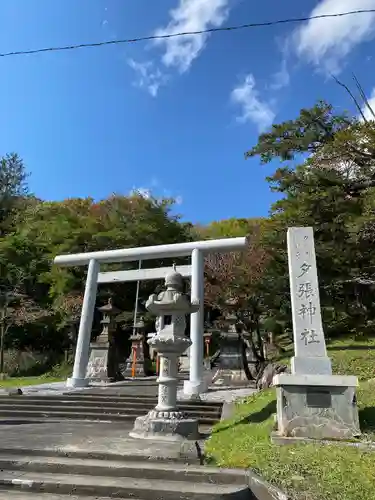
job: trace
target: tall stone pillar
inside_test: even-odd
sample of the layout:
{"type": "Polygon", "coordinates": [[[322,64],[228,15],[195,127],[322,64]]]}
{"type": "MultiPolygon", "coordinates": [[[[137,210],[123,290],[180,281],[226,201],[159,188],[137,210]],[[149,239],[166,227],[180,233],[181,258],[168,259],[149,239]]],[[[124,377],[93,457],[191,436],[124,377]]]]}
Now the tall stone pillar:
{"type": "Polygon", "coordinates": [[[184,382],[184,393],[189,396],[198,396],[208,389],[204,380],[204,347],[203,343],[204,321],[204,256],[202,250],[194,249],[192,253],[191,298],[199,303],[200,307],[195,313],[191,314],[190,331],[190,339],[192,343],[190,349],[190,367],[189,380],[184,382]]]}
{"type": "Polygon", "coordinates": [[[327,354],[320,304],[319,287],[313,231],[312,227],[296,227],[288,229],[287,238],[290,288],[295,356],[291,360],[291,374],[276,374],[273,379],[273,384],[276,388],[277,402],[277,430],[276,437],[282,437],[284,441],[299,438],[342,440],[350,440],[360,435],[360,431],[356,391],[359,380],[354,376],[332,375],[331,362],[327,354]]]}
{"type": "Polygon", "coordinates": [[[75,354],[75,358],[72,377],[67,379],[67,387],[84,387],[88,385],[89,381],[86,377],[86,373],[89,357],[89,349],[94,312],[96,299],[97,287],[97,282],[100,265],[96,260],[92,259],[89,263],[86,281],[84,297],[83,301],[76,349],[75,354]]]}

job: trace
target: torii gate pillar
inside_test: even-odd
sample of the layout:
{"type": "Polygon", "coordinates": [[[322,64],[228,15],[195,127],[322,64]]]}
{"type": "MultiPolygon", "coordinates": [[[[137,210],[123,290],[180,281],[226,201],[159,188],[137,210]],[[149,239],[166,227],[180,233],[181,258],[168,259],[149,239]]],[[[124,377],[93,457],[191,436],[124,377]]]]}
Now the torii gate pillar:
{"type": "Polygon", "coordinates": [[[191,264],[192,268],[191,279],[191,299],[198,299],[200,305],[199,310],[191,315],[190,330],[190,338],[192,343],[190,347],[190,365],[189,380],[184,382],[184,393],[189,396],[197,396],[207,390],[205,382],[203,378],[204,354],[203,336],[204,328],[204,256],[202,251],[198,249],[192,250],[191,264]]]}

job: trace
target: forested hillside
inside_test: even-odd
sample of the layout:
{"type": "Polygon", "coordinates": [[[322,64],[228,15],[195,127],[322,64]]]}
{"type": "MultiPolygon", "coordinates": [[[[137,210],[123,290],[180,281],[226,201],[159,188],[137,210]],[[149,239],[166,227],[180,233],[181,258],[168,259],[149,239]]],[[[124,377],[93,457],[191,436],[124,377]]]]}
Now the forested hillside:
{"type": "MultiPolygon", "coordinates": [[[[235,310],[240,318],[246,317],[247,329],[272,331],[277,334],[290,328],[290,308],[286,253],[286,230],[288,226],[314,226],[324,322],[327,335],[373,335],[375,316],[374,298],[375,294],[375,126],[373,122],[359,122],[356,118],[337,114],[328,103],[319,102],[314,108],[303,110],[296,119],[272,127],[245,156],[259,156],[260,163],[271,162],[275,163],[275,172],[268,180],[271,189],[283,196],[271,209],[268,218],[256,219],[245,213],[244,218],[212,222],[207,227],[183,223],[172,212],[174,200],[147,198],[136,193],[126,196],[116,194],[98,202],[90,198],[52,201],[38,199],[29,192],[25,166],[17,154],[6,154],[0,161],[0,288],[3,319],[2,324],[6,349],[62,352],[73,344],[85,280],[85,269],[58,269],[50,265],[54,256],[63,253],[171,243],[200,239],[249,235],[249,247],[244,255],[209,256],[206,263],[206,300],[208,306],[224,311],[229,299],[235,299],[235,310]]],[[[118,320],[121,333],[130,325],[135,297],[135,283],[99,287],[97,306],[102,305],[110,295],[122,313],[118,320]]],[[[141,286],[140,305],[155,288],[158,283],[146,283],[141,286]]],[[[98,328],[100,315],[95,320],[94,334],[98,328]]],[[[163,265],[159,260],[148,265],[163,265]]]]}

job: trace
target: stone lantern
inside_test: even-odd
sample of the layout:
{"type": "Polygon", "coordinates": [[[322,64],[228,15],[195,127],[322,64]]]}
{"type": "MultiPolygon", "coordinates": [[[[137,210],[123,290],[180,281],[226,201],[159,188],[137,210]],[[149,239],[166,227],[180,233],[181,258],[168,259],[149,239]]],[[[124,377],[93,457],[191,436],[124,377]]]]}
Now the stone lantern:
{"type": "Polygon", "coordinates": [[[186,315],[196,312],[200,306],[198,301],[191,301],[189,296],[183,293],[183,276],[177,272],[175,266],[165,279],[166,290],[150,296],[146,304],[146,308],[158,317],[157,334],[148,340],[148,344],[157,351],[160,357],[160,372],[157,381],[159,385],[158,392],[158,405],[146,415],[135,420],[133,431],[129,434],[133,437],[144,438],[156,437],[163,439],[198,439],[198,423],[196,419],[189,418],[177,408],[178,362],[179,357],[191,344],[190,339],[185,336],[186,315]]]}
{"type": "Polygon", "coordinates": [[[141,319],[134,325],[132,334],[130,337],[131,343],[131,350],[129,358],[127,360],[126,370],[125,373],[125,377],[143,377],[146,375],[145,368],[144,342],[145,338],[145,326],[143,318],[139,318],[141,319]]]}
{"type": "Polygon", "coordinates": [[[90,343],[90,354],[86,377],[92,381],[97,382],[108,382],[116,375],[110,373],[111,369],[109,366],[109,357],[110,339],[116,328],[114,317],[120,312],[113,304],[111,298],[108,298],[108,303],[97,309],[102,313],[103,317],[101,323],[103,326],[102,330],[95,342],[90,343]]]}
{"type": "Polygon", "coordinates": [[[225,331],[220,332],[219,348],[220,352],[216,362],[218,370],[213,377],[212,382],[215,385],[229,386],[232,385],[248,385],[249,381],[247,377],[244,362],[246,358],[244,354],[245,345],[239,329],[237,317],[233,310],[237,304],[235,300],[228,300],[226,305],[229,310],[224,319],[225,331]]]}

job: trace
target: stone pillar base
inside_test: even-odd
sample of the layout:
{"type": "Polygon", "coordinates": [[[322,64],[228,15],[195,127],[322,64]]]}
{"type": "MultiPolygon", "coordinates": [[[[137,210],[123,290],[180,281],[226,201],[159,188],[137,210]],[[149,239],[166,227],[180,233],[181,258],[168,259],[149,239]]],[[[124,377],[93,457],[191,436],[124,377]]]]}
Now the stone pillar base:
{"type": "Polygon", "coordinates": [[[184,382],[183,391],[185,395],[194,398],[194,397],[199,398],[199,395],[208,391],[208,385],[207,381],[195,381],[185,380],[184,382]]]}
{"type": "Polygon", "coordinates": [[[89,385],[89,379],[85,378],[81,378],[71,377],[67,379],[66,383],[66,387],[71,388],[81,388],[88,387],[89,385]]]}
{"type": "Polygon", "coordinates": [[[326,357],[301,357],[295,356],[291,358],[291,374],[301,375],[308,374],[312,375],[316,374],[327,375],[332,375],[332,369],[331,362],[330,358],[326,357]]]}
{"type": "Polygon", "coordinates": [[[137,417],[135,421],[133,429],[129,434],[131,437],[141,439],[152,439],[168,441],[193,440],[199,439],[198,420],[191,418],[185,418],[183,413],[176,411],[162,411],[152,410],[145,416],[137,417]]]}
{"type": "Polygon", "coordinates": [[[274,377],[273,384],[276,388],[277,400],[277,436],[288,437],[317,439],[346,440],[357,437],[361,434],[359,425],[358,410],[356,402],[356,387],[358,383],[357,378],[353,376],[323,375],[295,375],[279,374],[274,377]]]}

